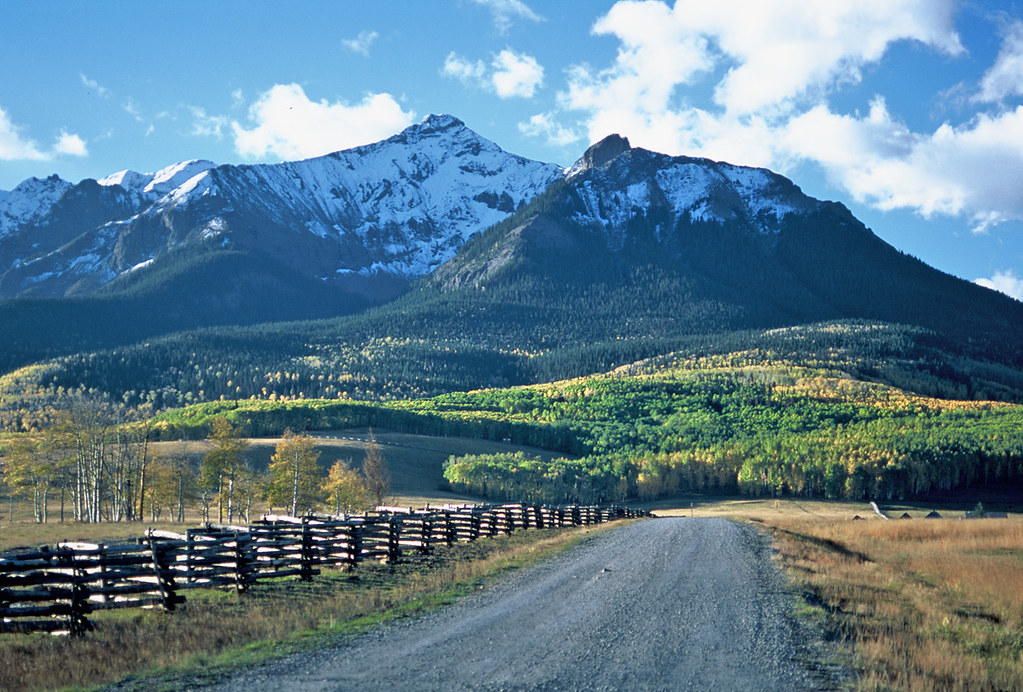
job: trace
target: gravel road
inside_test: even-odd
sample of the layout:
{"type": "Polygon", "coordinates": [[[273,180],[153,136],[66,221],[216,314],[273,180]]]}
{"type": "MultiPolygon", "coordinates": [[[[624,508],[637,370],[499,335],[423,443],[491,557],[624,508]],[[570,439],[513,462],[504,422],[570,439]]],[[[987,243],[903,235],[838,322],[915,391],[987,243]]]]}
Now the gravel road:
{"type": "Polygon", "coordinates": [[[517,571],[456,604],[420,618],[397,622],[325,650],[300,654],[232,678],[218,689],[243,691],[316,690],[771,690],[826,689],[835,686],[823,671],[810,663],[814,644],[788,614],[792,603],[777,568],[772,564],[766,539],[750,526],[721,519],[666,518],[636,522],[596,534],[552,560],[517,571]]]}

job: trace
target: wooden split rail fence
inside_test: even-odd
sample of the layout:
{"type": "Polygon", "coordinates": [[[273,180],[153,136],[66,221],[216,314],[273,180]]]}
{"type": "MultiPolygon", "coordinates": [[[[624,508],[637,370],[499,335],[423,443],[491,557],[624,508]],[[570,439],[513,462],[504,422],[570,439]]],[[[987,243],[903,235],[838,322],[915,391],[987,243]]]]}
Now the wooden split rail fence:
{"type": "Polygon", "coordinates": [[[186,599],[181,592],[192,588],[231,588],[242,592],[259,580],[289,577],[311,580],[322,568],[354,568],[365,560],[396,562],[409,553],[428,553],[438,544],[447,545],[528,529],[586,525],[642,516],[649,513],[616,506],[538,506],[509,504],[501,505],[452,505],[423,509],[380,507],[375,512],[345,517],[310,516],[301,518],[269,515],[249,526],[204,525],[181,534],[151,529],[132,543],[106,544],[68,542],[0,554],[0,632],[45,632],[80,635],[92,628],[89,613],[112,608],[159,607],[171,612],[186,599]]]}

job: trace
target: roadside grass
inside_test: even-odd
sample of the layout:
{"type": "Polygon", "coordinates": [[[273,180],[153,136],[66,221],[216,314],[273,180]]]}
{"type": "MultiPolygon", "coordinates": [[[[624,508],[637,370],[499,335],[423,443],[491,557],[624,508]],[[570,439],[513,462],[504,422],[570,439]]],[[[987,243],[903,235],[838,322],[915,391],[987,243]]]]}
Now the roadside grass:
{"type": "Polygon", "coordinates": [[[856,688],[866,690],[1000,690],[1023,689],[1023,519],[881,521],[828,521],[786,518],[765,520],[763,525],[772,533],[781,563],[803,594],[802,616],[824,625],[826,632],[848,650],[857,673],[856,688]]]}
{"type": "Polygon", "coordinates": [[[79,639],[38,635],[0,635],[0,690],[27,690],[79,688],[117,683],[117,689],[178,689],[194,684],[211,682],[233,671],[301,650],[328,644],[391,619],[408,616],[442,605],[472,590],[483,587],[486,580],[502,572],[535,562],[570,546],[590,534],[616,524],[576,528],[527,531],[437,549],[430,555],[418,556],[394,565],[366,563],[351,571],[325,570],[311,582],[284,580],[259,583],[244,594],[200,589],[186,592],[188,601],[172,613],[132,610],[96,613],[96,629],[79,639]]]}
{"type": "Polygon", "coordinates": [[[148,528],[183,532],[185,527],[193,527],[201,525],[197,514],[193,516],[189,515],[185,523],[157,522],[106,522],[93,524],[70,521],[62,523],[51,518],[46,524],[40,524],[25,520],[0,523],[0,552],[22,547],[37,547],[43,545],[51,546],[61,541],[79,541],[101,543],[111,543],[133,539],[143,536],[148,528]]]}

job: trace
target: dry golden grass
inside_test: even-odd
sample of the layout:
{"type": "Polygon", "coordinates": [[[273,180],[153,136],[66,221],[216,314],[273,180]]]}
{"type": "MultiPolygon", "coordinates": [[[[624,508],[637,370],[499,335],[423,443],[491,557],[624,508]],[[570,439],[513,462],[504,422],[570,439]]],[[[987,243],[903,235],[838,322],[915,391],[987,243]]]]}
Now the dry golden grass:
{"type": "Polygon", "coordinates": [[[151,611],[109,611],[98,616],[96,630],[79,639],[57,638],[46,635],[0,635],[0,690],[30,690],[101,685],[122,679],[121,689],[175,689],[210,680],[225,672],[364,628],[387,618],[404,616],[447,601],[477,585],[485,576],[540,559],[605,526],[562,530],[520,531],[513,534],[435,550],[435,554],[398,565],[366,564],[351,572],[328,571],[310,582],[289,580],[259,584],[241,596],[229,592],[187,591],[188,601],[174,613],[151,611]],[[139,674],[149,677],[124,679],[139,674]]]}
{"type": "Polygon", "coordinates": [[[802,589],[808,603],[825,611],[828,629],[851,648],[860,690],[1023,690],[1023,519],[877,521],[863,522],[775,519],[765,523],[772,530],[782,563],[802,589]]]}
{"type": "MultiPolygon", "coordinates": [[[[126,522],[114,523],[108,522],[92,524],[69,521],[62,523],[52,517],[46,524],[39,524],[26,519],[0,523],[0,551],[5,551],[17,547],[51,545],[61,541],[79,541],[111,543],[143,536],[147,528],[164,529],[183,533],[184,527],[194,527],[200,525],[199,515],[189,516],[184,524],[164,522],[126,522]]],[[[16,512],[16,516],[23,516],[31,512],[27,506],[23,511],[16,512]]]]}
{"type": "Polygon", "coordinates": [[[650,510],[658,516],[724,517],[744,520],[765,521],[807,519],[830,520],[850,520],[857,516],[867,520],[880,519],[872,510],[869,505],[862,502],[830,501],[806,499],[794,499],[758,498],[743,496],[694,495],[658,501],[639,503],[635,506],[650,510]]]}

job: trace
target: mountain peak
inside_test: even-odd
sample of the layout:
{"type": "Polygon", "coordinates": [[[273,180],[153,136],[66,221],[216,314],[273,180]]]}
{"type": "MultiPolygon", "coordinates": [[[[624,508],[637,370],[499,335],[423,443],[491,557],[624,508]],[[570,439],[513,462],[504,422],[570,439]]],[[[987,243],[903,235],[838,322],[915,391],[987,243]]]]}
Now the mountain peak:
{"type": "Polygon", "coordinates": [[[590,169],[604,165],[622,153],[632,148],[627,138],[617,134],[611,134],[588,148],[568,172],[568,177],[575,175],[590,169]]]}
{"type": "Polygon", "coordinates": [[[422,133],[442,131],[453,127],[464,126],[464,122],[454,116],[446,114],[431,114],[420,123],[417,127],[422,133]]]}

